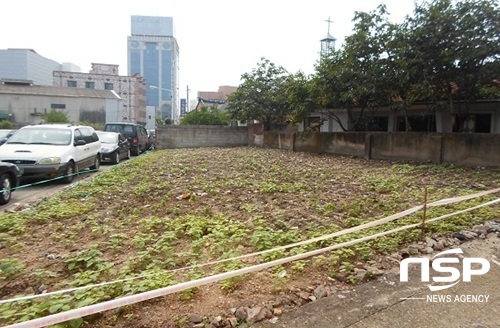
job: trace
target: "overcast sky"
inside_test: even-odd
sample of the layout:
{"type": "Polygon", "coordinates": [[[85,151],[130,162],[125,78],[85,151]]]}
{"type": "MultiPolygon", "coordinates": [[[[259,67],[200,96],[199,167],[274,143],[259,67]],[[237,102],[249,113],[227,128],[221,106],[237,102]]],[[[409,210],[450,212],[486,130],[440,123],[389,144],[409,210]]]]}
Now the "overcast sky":
{"type": "Polygon", "coordinates": [[[320,41],[326,36],[328,29],[327,18],[331,19],[330,33],[337,39],[337,49],[343,42],[345,37],[352,34],[354,11],[372,11],[380,4],[386,4],[392,22],[402,22],[406,15],[412,15],[414,4],[413,0],[310,0],[306,1],[290,0],[137,0],[133,1],[127,0],[15,0],[2,5],[2,17],[0,21],[0,49],[15,48],[33,48],[38,54],[61,63],[70,62],[79,66],[82,72],[88,72],[92,63],[119,64],[120,75],[127,75],[127,38],[130,34],[130,15],[159,16],[173,16],[174,30],[180,53],[180,97],[185,99],[187,85],[190,89],[190,99],[195,99],[198,91],[217,91],[219,85],[239,86],[241,75],[254,69],[262,56],[292,73],[301,72],[312,75],[314,66],[319,57],[320,41]]]}

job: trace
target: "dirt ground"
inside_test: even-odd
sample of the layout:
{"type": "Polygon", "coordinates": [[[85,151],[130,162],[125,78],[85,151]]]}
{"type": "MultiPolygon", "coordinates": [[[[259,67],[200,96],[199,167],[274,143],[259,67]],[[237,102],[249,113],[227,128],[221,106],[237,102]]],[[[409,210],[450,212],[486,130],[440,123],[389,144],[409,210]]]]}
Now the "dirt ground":
{"type": "MultiPolygon", "coordinates": [[[[158,276],[146,279],[39,302],[0,306],[0,324],[23,321],[59,312],[68,306],[72,308],[159,288],[175,283],[235,269],[292,254],[294,250],[216,266],[165,276],[165,271],[285,245],[352,227],[423,204],[426,189],[430,201],[496,188],[500,181],[500,170],[493,168],[463,168],[439,165],[375,161],[346,157],[295,153],[277,150],[241,147],[226,149],[208,148],[158,151],[135,158],[36,205],[25,204],[19,212],[0,215],[0,257],[4,268],[0,277],[0,298],[4,299],[127,278],[145,273],[158,276]]],[[[418,239],[420,231],[411,231],[301,262],[293,263],[171,295],[86,317],[79,324],[83,327],[191,327],[201,318],[206,325],[215,319],[214,325],[227,326],[236,309],[282,303],[277,312],[289,312],[306,303],[317,287],[322,286],[328,291],[349,289],[356,280],[354,269],[375,265],[408,243],[418,239]]],[[[450,232],[498,216],[498,206],[459,216],[445,223],[429,226],[428,234],[450,232]]],[[[348,240],[338,238],[295,250],[301,252],[348,240]]],[[[414,216],[397,223],[405,224],[422,221],[420,216],[414,216]]],[[[428,213],[429,217],[441,215],[444,210],[436,209],[428,213]]],[[[394,228],[396,223],[391,223],[383,229],[394,228]]],[[[472,206],[476,201],[470,201],[462,206],[472,206]]],[[[380,266],[381,271],[395,263],[380,266]]],[[[445,211],[460,210],[460,206],[445,211]]]]}

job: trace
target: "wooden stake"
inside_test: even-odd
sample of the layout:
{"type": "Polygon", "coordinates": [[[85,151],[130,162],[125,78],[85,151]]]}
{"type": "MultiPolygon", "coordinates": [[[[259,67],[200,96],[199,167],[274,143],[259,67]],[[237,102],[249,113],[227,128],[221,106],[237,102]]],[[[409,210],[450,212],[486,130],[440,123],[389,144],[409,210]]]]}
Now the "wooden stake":
{"type": "Polygon", "coordinates": [[[425,241],[425,233],[426,217],[427,205],[428,191],[427,187],[425,187],[424,191],[424,195],[423,214],[423,220],[421,228],[421,241],[425,241]]]}

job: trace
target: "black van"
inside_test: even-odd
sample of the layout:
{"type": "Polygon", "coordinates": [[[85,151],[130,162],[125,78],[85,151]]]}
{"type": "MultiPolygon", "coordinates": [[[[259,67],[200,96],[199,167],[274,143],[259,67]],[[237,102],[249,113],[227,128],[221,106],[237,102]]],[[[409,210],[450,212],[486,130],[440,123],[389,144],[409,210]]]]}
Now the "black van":
{"type": "Polygon", "coordinates": [[[147,150],[150,146],[148,139],[148,135],[147,131],[143,125],[132,123],[115,122],[105,123],[104,131],[116,132],[120,132],[129,140],[131,153],[132,155],[137,156],[141,153],[147,150]]]}

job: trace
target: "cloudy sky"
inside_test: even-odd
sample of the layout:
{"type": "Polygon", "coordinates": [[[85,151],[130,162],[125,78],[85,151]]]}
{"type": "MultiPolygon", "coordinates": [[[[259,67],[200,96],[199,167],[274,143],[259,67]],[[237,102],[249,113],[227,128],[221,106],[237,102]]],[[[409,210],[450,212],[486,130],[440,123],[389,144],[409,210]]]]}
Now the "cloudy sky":
{"type": "Polygon", "coordinates": [[[82,72],[88,72],[92,63],[119,64],[120,75],[127,75],[127,38],[130,34],[130,15],[173,16],[175,36],[180,48],[180,97],[185,99],[187,86],[190,90],[190,99],[195,99],[197,91],[217,91],[219,85],[239,85],[241,75],[254,69],[262,56],[292,73],[299,71],[312,75],[314,66],[319,57],[320,40],[326,36],[328,28],[327,18],[331,19],[330,33],[337,39],[337,49],[343,42],[344,38],[352,33],[354,12],[359,11],[371,11],[383,3],[387,6],[391,21],[400,22],[413,12],[414,0],[311,0],[307,1],[251,0],[85,0],[15,0],[3,5],[0,23],[0,49],[15,48],[33,48],[38,54],[58,62],[70,62],[79,66],[82,72]]]}

